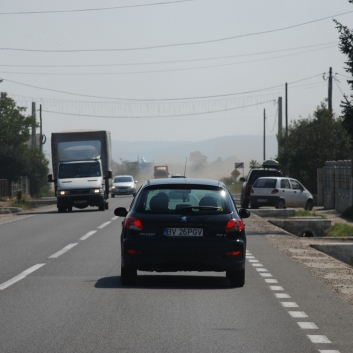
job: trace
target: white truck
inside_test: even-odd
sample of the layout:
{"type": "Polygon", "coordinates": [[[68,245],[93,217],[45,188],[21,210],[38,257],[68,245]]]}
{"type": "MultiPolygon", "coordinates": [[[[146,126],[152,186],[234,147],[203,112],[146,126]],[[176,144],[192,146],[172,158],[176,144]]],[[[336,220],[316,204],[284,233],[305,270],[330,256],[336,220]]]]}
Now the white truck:
{"type": "Polygon", "coordinates": [[[110,132],[103,130],[75,130],[51,133],[52,164],[53,174],[48,174],[48,182],[54,182],[57,199],[57,204],[58,212],[71,212],[73,207],[83,209],[89,206],[98,206],[101,212],[108,208],[108,200],[111,189],[112,174],[111,159],[111,139],[110,132]]]}

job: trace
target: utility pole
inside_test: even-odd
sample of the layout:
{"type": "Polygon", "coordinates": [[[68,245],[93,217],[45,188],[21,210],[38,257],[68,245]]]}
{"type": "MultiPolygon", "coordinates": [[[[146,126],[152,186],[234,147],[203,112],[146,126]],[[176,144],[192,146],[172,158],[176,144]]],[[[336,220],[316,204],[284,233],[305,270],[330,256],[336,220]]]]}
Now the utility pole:
{"type": "Polygon", "coordinates": [[[32,116],[34,119],[34,121],[32,125],[32,132],[31,143],[31,147],[34,148],[36,147],[36,126],[35,128],[36,120],[36,106],[35,102],[32,102],[32,116]]]}
{"type": "Polygon", "coordinates": [[[40,103],[40,142],[39,140],[40,146],[40,150],[42,153],[43,147],[43,142],[42,127],[42,106],[40,103]]]}
{"type": "Polygon", "coordinates": [[[331,114],[332,114],[332,68],[331,66],[329,70],[328,87],[328,108],[331,114]]]}
{"type": "MultiPolygon", "coordinates": [[[[278,100],[278,140],[281,140],[282,136],[282,97],[279,97],[278,100]]],[[[278,153],[279,155],[282,150],[282,149],[278,141],[278,153]]]]}
{"type": "Polygon", "coordinates": [[[286,127],[286,137],[288,137],[288,86],[286,82],[285,85],[285,111],[286,127]]]}
{"type": "Polygon", "coordinates": [[[266,138],[265,133],[266,117],[265,108],[264,110],[264,129],[263,144],[263,159],[265,162],[266,158],[266,151],[265,136],[266,138]]]}

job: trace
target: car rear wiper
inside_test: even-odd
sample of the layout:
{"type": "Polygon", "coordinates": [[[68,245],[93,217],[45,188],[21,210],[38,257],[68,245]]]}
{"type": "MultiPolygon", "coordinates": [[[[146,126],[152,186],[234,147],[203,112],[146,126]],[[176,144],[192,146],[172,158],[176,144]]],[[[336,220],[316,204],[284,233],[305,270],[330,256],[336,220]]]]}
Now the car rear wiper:
{"type": "Polygon", "coordinates": [[[195,209],[202,210],[220,210],[221,208],[222,207],[212,206],[188,206],[180,208],[180,209],[184,211],[195,209]]]}

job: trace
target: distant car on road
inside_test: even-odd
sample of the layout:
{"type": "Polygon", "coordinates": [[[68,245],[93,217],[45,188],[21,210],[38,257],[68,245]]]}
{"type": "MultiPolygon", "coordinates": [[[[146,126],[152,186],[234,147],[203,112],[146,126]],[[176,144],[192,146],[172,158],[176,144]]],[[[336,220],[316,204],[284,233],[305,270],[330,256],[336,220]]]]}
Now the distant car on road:
{"type": "Polygon", "coordinates": [[[288,207],[302,207],[307,210],[311,211],[313,207],[313,195],[297,180],[292,178],[280,177],[261,177],[256,180],[251,189],[250,206],[255,209],[261,206],[273,206],[282,209],[288,207]]]}
{"type": "Polygon", "coordinates": [[[186,178],[186,176],[185,175],[175,174],[170,177],[172,178],[186,178]]]}
{"type": "Polygon", "coordinates": [[[157,179],[146,181],[139,190],[129,211],[121,207],[115,209],[115,216],[125,217],[121,234],[121,284],[126,285],[134,284],[138,271],[174,272],[179,271],[213,271],[220,272],[225,271],[231,286],[242,287],[245,282],[245,263],[246,241],[245,228],[242,219],[250,216],[250,211],[243,209],[238,210],[227,188],[222,182],[214,180],[181,178],[157,179]]]}
{"type": "Polygon", "coordinates": [[[280,172],[278,162],[272,160],[268,160],[263,163],[262,168],[254,168],[250,170],[248,174],[246,180],[244,177],[239,180],[243,182],[242,186],[240,202],[242,208],[249,208],[250,194],[251,188],[254,183],[258,178],[263,177],[271,176],[278,177],[282,176],[282,173],[280,172]]]}
{"type": "Polygon", "coordinates": [[[119,175],[114,177],[113,182],[112,190],[111,191],[111,195],[113,198],[117,195],[135,195],[136,193],[136,183],[137,183],[131,175],[119,175]]]}

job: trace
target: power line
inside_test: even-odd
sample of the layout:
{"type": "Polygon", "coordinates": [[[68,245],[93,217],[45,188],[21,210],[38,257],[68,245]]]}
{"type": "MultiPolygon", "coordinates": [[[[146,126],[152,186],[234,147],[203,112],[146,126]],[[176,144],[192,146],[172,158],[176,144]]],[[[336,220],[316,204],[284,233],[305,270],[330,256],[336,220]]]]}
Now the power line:
{"type": "Polygon", "coordinates": [[[273,57],[240,62],[221,64],[204,66],[184,68],[168,69],[157,70],[141,71],[116,72],[92,73],[53,73],[43,72],[39,73],[27,72],[0,71],[0,73],[7,74],[33,75],[59,76],[90,76],[113,75],[119,75],[140,74],[144,74],[159,73],[170,72],[187,71],[205,69],[220,67],[232,66],[237,65],[250,63],[257,62],[261,62],[274,59],[296,55],[304,54],[315,51],[326,49],[333,46],[327,47],[296,53],[289,54],[273,57]]]}
{"type": "Polygon", "coordinates": [[[164,2],[145,4],[130,5],[124,6],[105,7],[103,8],[89,8],[85,9],[67,10],[60,10],[38,11],[15,12],[0,13],[0,15],[24,15],[41,14],[62,13],[86,12],[95,11],[100,11],[113,10],[130,8],[143,7],[152,6],[165,5],[179,3],[196,1],[194,0],[175,0],[177,1],[164,2]]]}
{"type": "Polygon", "coordinates": [[[193,42],[189,42],[169,44],[141,47],[126,48],[104,49],[73,49],[61,50],[39,49],[10,48],[6,47],[4,48],[0,48],[0,50],[30,52],[60,53],[87,52],[101,52],[122,51],[126,51],[145,50],[163,48],[170,47],[185,46],[205,44],[231,40],[241,38],[271,33],[290,29],[333,18],[345,15],[353,12],[352,10],[347,12],[338,14],[327,17],[305,22],[298,24],[275,29],[266,31],[256,32],[240,35],[222,38],[210,40],[193,42]]]}
{"type": "MultiPolygon", "coordinates": [[[[283,84],[255,90],[226,94],[214,95],[177,98],[153,99],[143,99],[123,98],[89,95],[81,94],[64,91],[53,89],[40,87],[32,85],[22,83],[7,79],[2,79],[4,81],[20,85],[37,89],[59,93],[67,94],[75,96],[78,96],[90,98],[105,99],[122,101],[143,102],[152,102],[173,101],[192,100],[213,98],[234,96],[269,90],[281,87],[283,87],[283,84]]],[[[295,81],[294,81],[287,84],[292,84],[306,80],[323,75],[321,73],[316,75],[305,78],[295,81]]]]}
{"type": "Polygon", "coordinates": [[[329,42],[325,43],[299,47],[283,49],[271,51],[253,53],[245,54],[241,54],[228,56],[214,57],[194,59],[180,60],[163,61],[151,62],[131,63],[111,64],[90,64],[84,65],[86,64],[80,65],[22,65],[4,64],[0,64],[0,67],[38,67],[42,68],[44,67],[48,68],[75,67],[102,67],[127,66],[150,65],[162,64],[179,63],[190,62],[205,61],[231,58],[249,56],[261,55],[266,54],[270,54],[278,52],[288,51],[302,49],[310,48],[314,47],[327,45],[338,44],[338,42],[329,42]]]}
{"type": "Polygon", "coordinates": [[[68,113],[53,111],[45,110],[41,110],[44,112],[63,115],[74,116],[99,118],[120,119],[140,119],[159,118],[180,117],[191,116],[207,114],[211,114],[215,113],[241,109],[254,106],[265,104],[271,102],[275,102],[274,100],[270,100],[268,101],[262,102],[244,106],[240,107],[230,108],[219,110],[212,111],[208,111],[196,113],[181,114],[171,115],[164,115],[141,117],[143,116],[134,116],[130,117],[126,116],[108,116],[90,115],[84,114],[68,113]]]}

